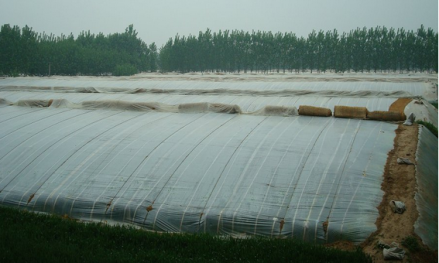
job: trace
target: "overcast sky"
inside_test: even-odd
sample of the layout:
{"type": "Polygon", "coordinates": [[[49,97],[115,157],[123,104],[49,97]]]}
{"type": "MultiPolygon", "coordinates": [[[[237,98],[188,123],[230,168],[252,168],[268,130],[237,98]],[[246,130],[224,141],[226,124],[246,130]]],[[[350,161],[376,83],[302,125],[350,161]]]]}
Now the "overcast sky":
{"type": "Polygon", "coordinates": [[[383,26],[397,28],[403,27],[408,30],[416,30],[422,23],[426,28],[431,27],[437,32],[438,28],[438,0],[280,0],[219,0],[215,1],[203,0],[158,0],[154,1],[142,0],[0,0],[0,24],[17,25],[21,27],[27,25],[37,32],[53,33],[56,35],[73,33],[75,37],[83,30],[89,30],[93,33],[103,32],[105,34],[123,32],[129,24],[133,24],[140,38],[147,43],[155,42],[159,47],[176,34],[183,35],[198,35],[198,31],[205,31],[207,27],[216,32],[221,29],[252,31],[292,32],[299,36],[307,36],[313,29],[326,31],[336,29],[340,32],[347,32],[355,28],[383,26]]]}

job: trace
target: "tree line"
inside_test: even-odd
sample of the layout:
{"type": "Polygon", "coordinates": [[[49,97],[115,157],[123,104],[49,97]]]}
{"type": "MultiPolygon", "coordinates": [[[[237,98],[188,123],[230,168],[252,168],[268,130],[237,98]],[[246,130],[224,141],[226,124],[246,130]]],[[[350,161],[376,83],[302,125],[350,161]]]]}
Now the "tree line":
{"type": "Polygon", "coordinates": [[[20,28],[6,24],[1,27],[0,36],[0,74],[15,75],[21,74],[30,75],[104,75],[108,74],[117,75],[130,75],[144,71],[157,71],[157,64],[158,52],[155,43],[148,45],[139,38],[132,25],[128,26],[124,33],[114,33],[106,36],[102,33],[92,34],[88,31],[83,31],[75,39],[74,34],[57,36],[37,33],[27,26],[20,28]]]}
{"type": "Polygon", "coordinates": [[[330,70],[336,72],[352,71],[356,72],[399,71],[438,71],[438,35],[430,27],[426,30],[422,24],[416,31],[382,27],[370,28],[358,28],[347,33],[339,33],[335,30],[331,31],[312,31],[307,38],[297,36],[293,33],[278,33],[255,31],[251,33],[237,30],[212,32],[208,29],[204,32],[199,32],[198,37],[192,35],[180,37],[178,34],[167,42],[160,50],[160,69],[165,72],[170,71],[186,72],[195,71],[201,72],[208,71],[233,72],[258,72],[281,71],[300,72],[306,70],[324,72],[330,70]]]}
{"type": "Polygon", "coordinates": [[[139,38],[132,25],[127,26],[125,32],[106,35],[100,33],[96,35],[84,30],[75,39],[74,34],[57,36],[37,33],[27,26],[21,28],[4,24],[0,31],[0,74],[15,75],[131,75],[139,72],[152,71],[173,72],[203,72],[207,71],[224,72],[300,72],[308,70],[322,72],[331,71],[335,72],[420,71],[438,71],[438,34],[430,28],[425,29],[423,25],[415,31],[382,27],[356,29],[346,33],[339,33],[335,30],[329,31],[313,31],[306,37],[299,37],[292,33],[276,33],[261,31],[246,32],[237,30],[212,32],[209,28],[204,32],[200,31],[198,36],[176,36],[170,39],[158,51],[155,43],[148,45],[139,38]]]}

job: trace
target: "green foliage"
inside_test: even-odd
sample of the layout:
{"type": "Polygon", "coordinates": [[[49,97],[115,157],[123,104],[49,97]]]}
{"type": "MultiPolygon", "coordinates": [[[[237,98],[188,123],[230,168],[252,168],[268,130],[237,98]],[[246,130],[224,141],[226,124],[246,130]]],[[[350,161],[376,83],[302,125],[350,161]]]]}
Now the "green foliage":
{"type": "Polygon", "coordinates": [[[113,70],[112,75],[115,76],[130,76],[138,73],[137,70],[138,69],[134,66],[129,64],[126,64],[122,65],[117,65],[115,69],[113,70]]]}
{"type": "Polygon", "coordinates": [[[415,32],[383,27],[369,28],[358,28],[347,33],[338,34],[337,30],[329,31],[312,31],[307,38],[298,37],[293,33],[278,33],[255,31],[251,33],[237,30],[212,32],[208,29],[204,32],[200,31],[198,37],[189,35],[188,37],[176,35],[174,39],[170,39],[160,50],[161,72],[172,71],[186,72],[193,71],[218,71],[227,72],[254,71],[266,73],[274,70],[279,71],[301,72],[306,70],[324,72],[331,70],[338,72],[353,71],[357,72],[398,71],[438,71],[437,65],[438,35],[431,29],[426,29],[422,26],[415,32]]]}
{"type": "Polygon", "coordinates": [[[438,137],[438,131],[437,127],[432,124],[432,123],[419,120],[418,120],[415,122],[424,126],[437,137],[438,137]]]}
{"type": "Polygon", "coordinates": [[[422,249],[418,242],[418,241],[415,237],[411,236],[407,236],[402,242],[402,245],[408,249],[412,252],[417,252],[421,250],[422,249]]]}
{"type": "Polygon", "coordinates": [[[17,26],[6,24],[0,28],[0,71],[9,76],[15,69],[19,74],[32,75],[48,75],[50,66],[50,75],[108,75],[119,65],[129,64],[135,66],[138,72],[147,71],[155,72],[159,69],[163,72],[175,71],[182,72],[198,71],[247,72],[293,71],[298,73],[306,70],[324,72],[330,70],[341,73],[352,70],[356,72],[399,71],[438,71],[438,34],[430,28],[426,29],[422,26],[416,31],[410,31],[383,27],[369,28],[360,28],[339,34],[337,30],[329,31],[312,31],[306,38],[297,36],[293,33],[276,33],[261,31],[246,32],[237,30],[212,32],[209,28],[204,32],[199,32],[198,36],[176,36],[161,47],[159,53],[155,43],[148,45],[138,38],[132,24],[122,33],[110,34],[106,36],[101,33],[92,35],[89,30],[81,32],[76,38],[71,34],[58,36],[36,33],[27,26],[21,29],[17,26]]]}
{"type": "Polygon", "coordinates": [[[106,75],[111,73],[120,65],[128,64],[136,68],[136,72],[153,70],[157,69],[157,51],[154,42],[149,46],[137,37],[137,33],[131,24],[123,33],[110,34],[106,36],[101,33],[95,35],[84,31],[80,33],[76,39],[72,34],[58,36],[36,33],[26,26],[20,30],[18,26],[12,27],[8,24],[1,26],[0,38],[0,71],[7,75],[13,76],[17,74],[34,75],[50,75],[65,75],[106,75]],[[151,52],[150,48],[155,49],[151,52]]]}
{"type": "Polygon", "coordinates": [[[8,75],[10,77],[18,77],[19,75],[19,71],[18,73],[17,69],[13,69],[15,70],[9,72],[8,75]]]}
{"type": "Polygon", "coordinates": [[[234,262],[238,261],[253,262],[371,262],[371,259],[360,250],[349,252],[332,249],[288,239],[273,239],[259,238],[243,239],[223,238],[200,234],[160,234],[138,230],[130,227],[118,226],[111,227],[101,224],[91,223],[85,224],[58,217],[31,213],[4,207],[0,207],[0,262],[145,262],[234,262]]]}
{"type": "Polygon", "coordinates": [[[438,102],[431,102],[432,105],[437,109],[438,109],[438,102]]]}

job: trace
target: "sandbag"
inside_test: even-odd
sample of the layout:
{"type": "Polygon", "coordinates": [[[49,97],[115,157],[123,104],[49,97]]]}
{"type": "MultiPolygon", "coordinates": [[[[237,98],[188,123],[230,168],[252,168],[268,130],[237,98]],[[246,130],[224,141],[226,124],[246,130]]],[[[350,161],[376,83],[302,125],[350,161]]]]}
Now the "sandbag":
{"type": "Polygon", "coordinates": [[[304,105],[300,105],[299,108],[299,115],[310,116],[316,116],[327,117],[332,116],[332,113],[330,109],[321,107],[308,106],[304,105]]]}
{"type": "Polygon", "coordinates": [[[335,106],[334,109],[334,116],[340,118],[353,118],[366,119],[368,111],[367,108],[363,107],[358,107],[340,106],[335,106]]]}
{"type": "Polygon", "coordinates": [[[372,120],[387,121],[401,121],[405,120],[405,116],[404,113],[397,112],[391,111],[373,111],[371,112],[367,112],[367,118],[372,120]]]}

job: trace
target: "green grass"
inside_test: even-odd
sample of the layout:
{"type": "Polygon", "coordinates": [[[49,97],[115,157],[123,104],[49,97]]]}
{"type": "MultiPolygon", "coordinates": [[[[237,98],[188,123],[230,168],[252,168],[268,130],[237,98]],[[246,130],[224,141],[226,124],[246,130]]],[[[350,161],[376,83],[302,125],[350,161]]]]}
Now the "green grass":
{"type": "Polygon", "coordinates": [[[423,125],[429,130],[437,137],[438,137],[438,131],[437,127],[435,127],[432,123],[419,120],[417,120],[416,123],[423,125]]]}
{"type": "Polygon", "coordinates": [[[55,216],[37,214],[4,207],[0,207],[0,262],[239,262],[371,262],[371,259],[360,250],[353,252],[342,251],[288,239],[272,239],[262,238],[240,239],[227,238],[223,239],[209,235],[181,234],[160,234],[143,231],[128,227],[116,226],[111,227],[94,223],[80,223],[55,216]]]}
{"type": "Polygon", "coordinates": [[[437,109],[438,109],[438,103],[436,102],[431,102],[432,105],[437,109]]]}

